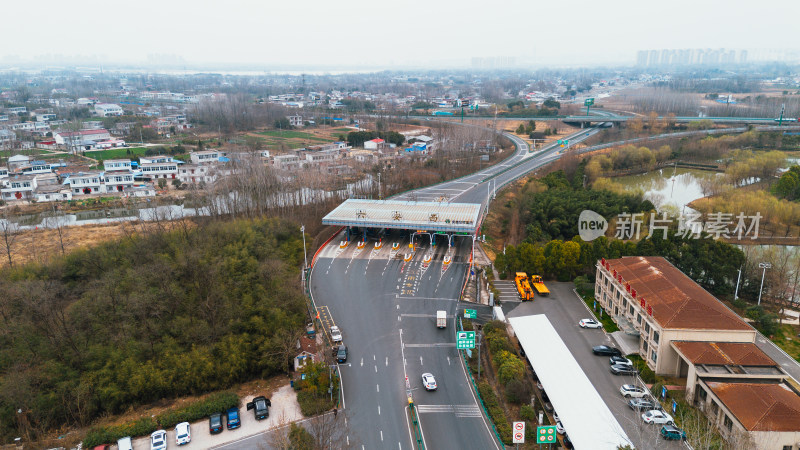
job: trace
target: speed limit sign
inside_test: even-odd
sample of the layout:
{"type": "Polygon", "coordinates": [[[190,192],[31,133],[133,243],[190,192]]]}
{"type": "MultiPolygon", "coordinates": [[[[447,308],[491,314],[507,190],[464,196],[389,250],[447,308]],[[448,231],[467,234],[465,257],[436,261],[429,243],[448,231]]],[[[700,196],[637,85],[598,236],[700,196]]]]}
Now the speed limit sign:
{"type": "Polygon", "coordinates": [[[518,422],[513,422],[513,442],[511,442],[515,444],[520,443],[525,443],[525,421],[520,421],[518,422]]]}

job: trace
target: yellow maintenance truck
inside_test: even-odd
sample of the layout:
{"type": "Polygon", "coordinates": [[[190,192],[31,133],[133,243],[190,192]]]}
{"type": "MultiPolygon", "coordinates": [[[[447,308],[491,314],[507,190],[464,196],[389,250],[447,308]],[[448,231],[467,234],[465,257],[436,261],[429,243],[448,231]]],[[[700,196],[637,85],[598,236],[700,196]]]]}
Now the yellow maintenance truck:
{"type": "Polygon", "coordinates": [[[537,275],[531,275],[531,283],[538,294],[542,296],[546,296],[550,293],[549,289],[545,285],[541,276],[537,275]]]}
{"type": "Polygon", "coordinates": [[[527,273],[522,272],[516,272],[515,283],[518,292],[522,301],[529,301],[533,300],[534,296],[533,291],[528,281],[527,273]]]}

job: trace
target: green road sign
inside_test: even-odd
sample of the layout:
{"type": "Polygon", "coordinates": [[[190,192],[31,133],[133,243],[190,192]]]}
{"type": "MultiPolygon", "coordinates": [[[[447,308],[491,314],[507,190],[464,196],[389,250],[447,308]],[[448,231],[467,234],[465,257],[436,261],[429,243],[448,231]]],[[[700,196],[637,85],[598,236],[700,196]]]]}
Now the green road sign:
{"type": "Polygon", "coordinates": [[[557,442],[556,426],[538,426],[536,436],[536,444],[548,444],[557,442]]]}
{"type": "Polygon", "coordinates": [[[457,349],[471,349],[475,348],[475,331],[457,331],[456,335],[457,345],[457,349]]]}
{"type": "Polygon", "coordinates": [[[464,312],[464,318],[473,319],[477,318],[477,311],[473,309],[465,309],[464,312]]]}
{"type": "Polygon", "coordinates": [[[584,102],[584,106],[592,106],[594,103],[595,98],[586,98],[584,102]]]}

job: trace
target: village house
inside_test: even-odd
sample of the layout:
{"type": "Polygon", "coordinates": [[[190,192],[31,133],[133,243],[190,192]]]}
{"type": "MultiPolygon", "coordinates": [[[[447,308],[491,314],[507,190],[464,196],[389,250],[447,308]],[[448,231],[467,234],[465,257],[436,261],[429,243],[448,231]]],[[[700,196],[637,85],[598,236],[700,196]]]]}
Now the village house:
{"type": "Polygon", "coordinates": [[[288,119],[289,123],[292,127],[302,127],[304,124],[303,117],[299,115],[290,115],[285,117],[288,119]]]}
{"type": "Polygon", "coordinates": [[[102,176],[102,172],[98,171],[93,171],[89,172],[81,172],[68,175],[65,181],[68,183],[73,194],[84,195],[96,194],[101,193],[102,176]]]}
{"type": "Polygon", "coordinates": [[[220,161],[221,154],[219,151],[209,150],[202,151],[196,151],[190,153],[190,159],[193,164],[216,163],[220,161]]]}
{"type": "Polygon", "coordinates": [[[0,129],[0,148],[12,148],[17,138],[16,135],[13,131],[5,129],[0,129]]]}
{"type": "Polygon", "coordinates": [[[369,150],[377,150],[382,149],[384,148],[386,144],[384,140],[379,138],[377,138],[364,142],[364,149],[369,150]]]}
{"type": "Polygon", "coordinates": [[[97,103],[94,107],[96,114],[101,117],[122,116],[124,113],[123,109],[117,104],[103,103],[97,103]]]}
{"type": "Polygon", "coordinates": [[[182,183],[191,185],[203,183],[206,184],[211,184],[215,182],[218,176],[218,171],[216,167],[210,164],[202,164],[191,163],[181,165],[178,172],[178,178],[182,183]]]}
{"type": "Polygon", "coordinates": [[[179,163],[171,157],[163,155],[157,155],[159,156],[145,157],[140,157],[140,163],[139,168],[144,179],[155,180],[160,178],[165,179],[173,179],[177,178],[179,163]]]}

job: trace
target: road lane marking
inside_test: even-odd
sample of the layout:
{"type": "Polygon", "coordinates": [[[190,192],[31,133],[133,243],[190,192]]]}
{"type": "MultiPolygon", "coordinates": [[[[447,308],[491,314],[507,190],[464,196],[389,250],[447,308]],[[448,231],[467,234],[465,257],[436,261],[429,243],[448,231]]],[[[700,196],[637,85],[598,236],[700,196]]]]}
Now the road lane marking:
{"type": "Polygon", "coordinates": [[[362,366],[363,368],[364,362],[363,357],[362,359],[361,357],[360,366],[362,366]]]}
{"type": "Polygon", "coordinates": [[[422,356],[418,357],[420,358],[420,365],[423,365],[423,358],[422,356]]]}
{"type": "Polygon", "coordinates": [[[380,430],[380,434],[381,440],[382,441],[384,440],[382,430],[380,430]]]}
{"type": "Polygon", "coordinates": [[[379,385],[380,384],[376,384],[376,392],[380,392],[379,385]]]}
{"type": "Polygon", "coordinates": [[[457,343],[434,343],[430,344],[406,344],[403,346],[410,348],[432,348],[451,347],[455,347],[457,343]]]}
{"type": "Polygon", "coordinates": [[[385,361],[385,365],[388,366],[388,357],[386,357],[385,361]]]}
{"type": "Polygon", "coordinates": [[[378,407],[378,414],[381,415],[381,408],[379,404],[378,407]]]}
{"type": "Polygon", "coordinates": [[[377,367],[377,365],[373,366],[375,367],[375,372],[377,373],[378,372],[377,367]]]}
{"type": "Polygon", "coordinates": [[[451,365],[451,361],[449,356],[447,356],[448,365],[451,365]]]}

